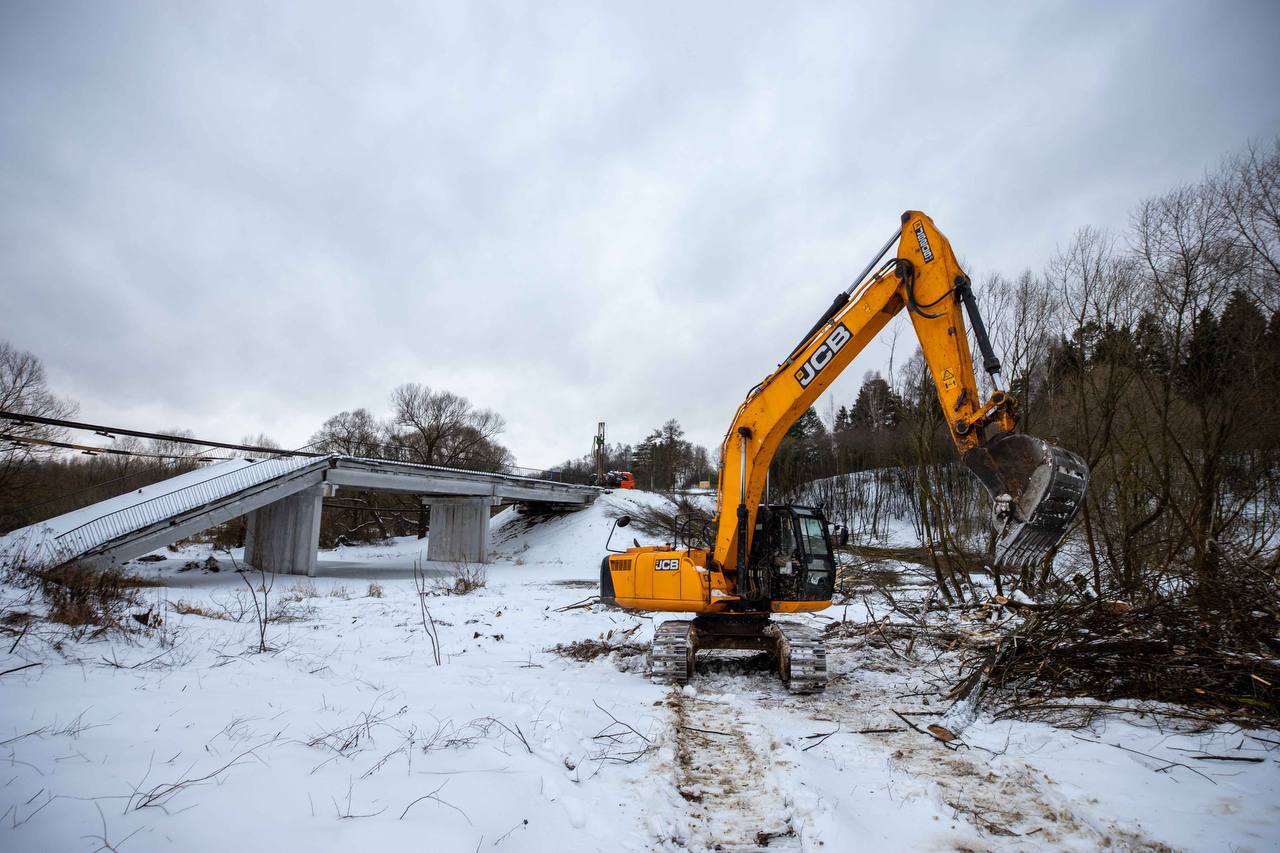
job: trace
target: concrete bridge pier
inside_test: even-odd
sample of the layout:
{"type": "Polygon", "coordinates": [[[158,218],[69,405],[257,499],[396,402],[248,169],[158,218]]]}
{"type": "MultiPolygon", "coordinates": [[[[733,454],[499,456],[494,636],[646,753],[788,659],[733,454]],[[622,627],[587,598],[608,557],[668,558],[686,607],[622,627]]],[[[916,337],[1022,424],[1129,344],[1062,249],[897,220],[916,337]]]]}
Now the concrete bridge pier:
{"type": "Polygon", "coordinates": [[[429,561],[487,563],[489,548],[489,525],[492,507],[498,504],[499,500],[493,496],[439,497],[432,496],[424,500],[430,503],[430,525],[427,557],[429,561]]]}
{"type": "Polygon", "coordinates": [[[275,573],[314,576],[317,560],[322,502],[326,485],[318,484],[253,511],[246,516],[245,562],[257,569],[275,573]]]}

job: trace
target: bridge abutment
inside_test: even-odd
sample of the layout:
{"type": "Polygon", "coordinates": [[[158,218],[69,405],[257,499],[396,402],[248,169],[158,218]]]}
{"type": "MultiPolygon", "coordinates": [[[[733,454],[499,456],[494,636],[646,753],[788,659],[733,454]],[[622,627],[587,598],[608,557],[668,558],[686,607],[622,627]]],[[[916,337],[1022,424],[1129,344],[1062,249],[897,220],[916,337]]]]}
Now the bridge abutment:
{"type": "Polygon", "coordinates": [[[317,560],[322,502],[324,491],[324,485],[315,485],[249,513],[246,517],[245,561],[256,569],[275,573],[314,576],[317,560]]]}
{"type": "Polygon", "coordinates": [[[434,496],[428,499],[430,506],[430,527],[428,539],[428,561],[488,563],[489,541],[489,526],[491,509],[498,501],[490,496],[475,497],[471,496],[442,498],[434,496]]]}

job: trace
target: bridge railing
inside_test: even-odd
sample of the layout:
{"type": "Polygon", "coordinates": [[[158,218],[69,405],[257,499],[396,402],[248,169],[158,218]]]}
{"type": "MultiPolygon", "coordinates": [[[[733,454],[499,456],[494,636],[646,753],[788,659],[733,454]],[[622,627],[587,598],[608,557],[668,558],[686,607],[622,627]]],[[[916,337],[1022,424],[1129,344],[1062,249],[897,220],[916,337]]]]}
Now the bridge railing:
{"type": "Polygon", "coordinates": [[[505,465],[496,473],[500,473],[523,477],[561,482],[563,481],[562,472],[551,469],[541,469],[512,465],[505,465]]]}
{"type": "Polygon", "coordinates": [[[224,498],[285,473],[314,464],[314,458],[299,458],[262,460],[111,512],[57,535],[45,548],[55,551],[48,556],[64,560],[83,554],[95,547],[153,524],[224,498]]]}

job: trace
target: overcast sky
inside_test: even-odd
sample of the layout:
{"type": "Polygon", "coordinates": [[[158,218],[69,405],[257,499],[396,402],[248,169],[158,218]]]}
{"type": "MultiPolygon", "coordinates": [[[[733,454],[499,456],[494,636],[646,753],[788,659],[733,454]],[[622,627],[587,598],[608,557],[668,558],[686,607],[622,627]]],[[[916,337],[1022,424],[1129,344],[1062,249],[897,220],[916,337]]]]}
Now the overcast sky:
{"type": "MultiPolygon", "coordinates": [[[[144,429],[184,427],[223,441],[262,431],[288,446],[301,446],[329,414],[362,406],[382,415],[393,386],[411,380],[460,393],[508,419],[505,441],[522,465],[544,466],[588,452],[597,420],[608,421],[611,440],[634,441],[671,416],[714,450],[744,392],[775,365],[912,207],[930,212],[975,276],[1039,267],[1083,224],[1122,228],[1137,200],[1197,179],[1230,151],[1280,133],[1280,3],[887,3],[645,3],[505,4],[7,2],[0,6],[0,337],[43,358],[55,390],[79,402],[82,419],[144,429]]],[[[856,360],[833,392],[847,403],[866,370],[886,368],[883,344],[856,360]]]]}

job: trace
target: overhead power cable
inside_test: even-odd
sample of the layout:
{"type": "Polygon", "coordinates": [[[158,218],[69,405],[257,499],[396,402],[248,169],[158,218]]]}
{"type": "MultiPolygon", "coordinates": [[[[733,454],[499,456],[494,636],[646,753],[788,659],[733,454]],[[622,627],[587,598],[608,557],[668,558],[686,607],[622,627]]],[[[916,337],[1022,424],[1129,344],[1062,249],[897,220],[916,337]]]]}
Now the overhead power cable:
{"type": "Polygon", "coordinates": [[[158,454],[107,447],[83,445],[15,435],[8,433],[0,433],[0,440],[6,440],[18,445],[28,445],[32,444],[62,449],[78,450],[87,455],[105,454],[141,458],[176,460],[187,460],[196,462],[228,461],[236,457],[191,456],[176,454],[158,454]]]}
{"type": "MultiPolygon", "coordinates": [[[[32,424],[86,431],[110,439],[120,435],[198,446],[235,450],[277,457],[322,457],[330,454],[305,450],[319,442],[312,442],[294,450],[223,442],[59,419],[0,410],[0,419],[22,424],[32,424]]],[[[420,457],[420,450],[408,445],[370,441],[365,444],[383,451],[390,449],[404,453],[409,459],[383,459],[378,461],[402,461],[415,462],[414,457],[420,457]]],[[[556,468],[534,468],[512,465],[507,467],[513,472],[523,472],[527,475],[545,476],[556,472],[556,468]]],[[[421,463],[463,468],[480,461],[464,456],[435,463],[425,462],[421,463]]],[[[89,447],[88,452],[118,452],[97,447],[89,447]]],[[[21,441],[35,442],[32,438],[20,437],[21,441]]],[[[210,461],[217,461],[219,457],[213,457],[210,461]]],[[[57,448],[63,445],[51,444],[57,448]]]]}
{"type": "Polygon", "coordinates": [[[92,424],[11,412],[0,411],[0,419],[18,423],[43,425],[78,430],[87,430],[106,437],[112,437],[117,434],[168,442],[269,454],[277,456],[299,456],[316,457],[325,455],[320,453],[247,445],[214,441],[92,424]]]}

